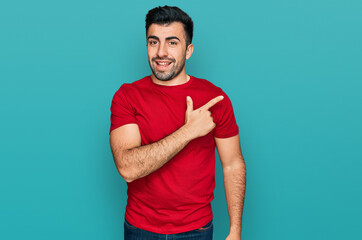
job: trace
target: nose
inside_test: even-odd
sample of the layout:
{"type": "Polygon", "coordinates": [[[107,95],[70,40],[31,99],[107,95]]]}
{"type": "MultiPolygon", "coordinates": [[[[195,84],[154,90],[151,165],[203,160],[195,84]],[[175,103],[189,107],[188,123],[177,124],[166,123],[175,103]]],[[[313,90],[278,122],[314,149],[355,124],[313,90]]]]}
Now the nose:
{"type": "Polygon", "coordinates": [[[161,43],[160,45],[159,43],[159,47],[157,53],[158,57],[163,58],[163,57],[167,57],[167,45],[165,43],[161,43]]]}

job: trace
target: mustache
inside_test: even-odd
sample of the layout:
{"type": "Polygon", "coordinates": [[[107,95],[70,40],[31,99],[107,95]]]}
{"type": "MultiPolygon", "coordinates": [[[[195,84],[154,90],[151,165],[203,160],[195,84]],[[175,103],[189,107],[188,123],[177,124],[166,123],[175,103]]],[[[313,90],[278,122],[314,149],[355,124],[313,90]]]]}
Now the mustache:
{"type": "Polygon", "coordinates": [[[175,62],[175,59],[171,58],[162,58],[156,57],[151,59],[154,61],[157,60],[163,61],[167,60],[173,62],[175,62]]]}

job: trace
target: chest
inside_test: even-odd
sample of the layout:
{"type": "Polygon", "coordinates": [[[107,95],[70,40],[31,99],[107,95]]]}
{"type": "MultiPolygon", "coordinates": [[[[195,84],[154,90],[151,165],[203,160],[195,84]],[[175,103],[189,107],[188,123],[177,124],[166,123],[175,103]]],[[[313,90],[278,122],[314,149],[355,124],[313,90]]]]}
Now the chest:
{"type": "MultiPolygon", "coordinates": [[[[142,139],[142,144],[149,144],[159,140],[169,135],[184,125],[186,108],[187,108],[186,101],[186,97],[190,95],[194,103],[194,109],[196,109],[206,102],[207,97],[188,91],[174,91],[172,93],[155,89],[150,89],[146,91],[140,92],[138,97],[131,100],[135,112],[135,116],[139,127],[142,139]]],[[[213,134],[208,134],[209,139],[213,134]]]]}

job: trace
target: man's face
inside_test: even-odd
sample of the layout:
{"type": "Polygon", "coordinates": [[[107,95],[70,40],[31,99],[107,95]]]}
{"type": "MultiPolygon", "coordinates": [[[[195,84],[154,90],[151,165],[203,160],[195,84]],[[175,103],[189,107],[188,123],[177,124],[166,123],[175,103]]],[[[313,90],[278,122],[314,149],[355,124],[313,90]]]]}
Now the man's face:
{"type": "Polygon", "coordinates": [[[148,56],[149,64],[154,75],[157,79],[163,81],[167,81],[172,79],[179,75],[180,72],[184,71],[185,59],[187,59],[191,56],[192,52],[192,45],[191,43],[186,50],[186,34],[182,23],[178,22],[174,22],[168,25],[151,24],[148,29],[147,38],[147,42],[148,56]]]}

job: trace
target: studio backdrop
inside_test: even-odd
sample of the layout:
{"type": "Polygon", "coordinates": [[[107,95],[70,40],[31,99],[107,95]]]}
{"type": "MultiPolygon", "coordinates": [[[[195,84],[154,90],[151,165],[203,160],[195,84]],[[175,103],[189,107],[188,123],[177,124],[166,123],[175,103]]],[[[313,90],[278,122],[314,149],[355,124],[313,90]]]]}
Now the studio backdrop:
{"type": "MultiPolygon", "coordinates": [[[[362,2],[357,0],[335,1],[321,0],[261,1],[133,1],[97,0],[31,1],[19,0],[0,2],[0,161],[0,239],[110,239],[123,239],[123,225],[126,202],[126,183],[117,172],[109,146],[110,106],[113,95],[123,83],[130,83],[151,74],[148,64],[145,33],[145,15],[149,9],[162,5],[178,6],[191,16],[195,24],[193,44],[195,49],[192,58],[186,62],[186,72],[196,77],[206,79],[223,89],[231,99],[240,132],[241,145],[247,168],[247,181],[242,232],[242,240],[362,239],[361,221],[362,209],[361,171],[362,163],[362,72],[362,2]]],[[[217,156],[215,198],[212,203],[214,214],[214,240],[224,239],[230,230],[220,161],[217,156]]]]}

